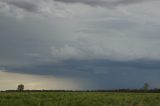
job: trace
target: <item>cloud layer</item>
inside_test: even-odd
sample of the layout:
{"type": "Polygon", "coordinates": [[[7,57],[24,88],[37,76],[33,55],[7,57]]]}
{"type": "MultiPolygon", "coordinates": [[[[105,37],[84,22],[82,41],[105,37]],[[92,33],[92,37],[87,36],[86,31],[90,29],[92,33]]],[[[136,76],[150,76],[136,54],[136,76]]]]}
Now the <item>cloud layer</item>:
{"type": "Polygon", "coordinates": [[[95,0],[54,0],[57,1],[68,3],[82,3],[93,6],[107,6],[105,7],[110,6],[125,5],[135,3],[139,3],[147,0],[97,0],[99,1],[95,0]]]}
{"type": "Polygon", "coordinates": [[[0,0],[0,67],[8,72],[35,74],[38,75],[54,75],[62,77],[74,77],[82,79],[90,80],[91,84],[93,88],[106,88],[110,86],[109,88],[126,87],[138,87],[146,81],[151,82],[156,85],[159,80],[157,76],[160,73],[156,70],[160,69],[158,66],[160,58],[160,30],[159,32],[160,21],[159,6],[160,2],[155,0],[155,1],[146,2],[142,0],[139,1],[135,0],[103,0],[96,1],[92,0],[68,0],[64,1],[60,0],[55,1],[53,0],[35,0],[0,0]],[[117,77],[116,81],[121,81],[113,84],[108,81],[115,77],[117,77]],[[136,82],[134,77],[125,77],[122,75],[131,76],[133,73],[135,78],[137,73],[139,73],[136,82]],[[104,85],[106,80],[107,80],[108,85],[104,85]],[[115,8],[105,8],[107,7],[117,7],[115,8]],[[123,83],[121,87],[118,83],[123,83]],[[149,76],[155,70],[151,77],[149,76]],[[133,86],[128,83],[132,82],[133,86]],[[91,82],[97,82],[95,84],[91,82]]]}

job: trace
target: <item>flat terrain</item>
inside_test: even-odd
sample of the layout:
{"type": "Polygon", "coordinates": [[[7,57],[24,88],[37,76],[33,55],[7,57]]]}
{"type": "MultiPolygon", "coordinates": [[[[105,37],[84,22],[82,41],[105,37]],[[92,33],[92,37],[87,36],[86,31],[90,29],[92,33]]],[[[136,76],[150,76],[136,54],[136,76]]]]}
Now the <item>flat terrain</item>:
{"type": "Polygon", "coordinates": [[[0,93],[0,106],[160,106],[160,94],[156,93],[115,93],[97,92],[33,92],[12,92],[14,93],[8,92],[4,92],[0,93]]]}

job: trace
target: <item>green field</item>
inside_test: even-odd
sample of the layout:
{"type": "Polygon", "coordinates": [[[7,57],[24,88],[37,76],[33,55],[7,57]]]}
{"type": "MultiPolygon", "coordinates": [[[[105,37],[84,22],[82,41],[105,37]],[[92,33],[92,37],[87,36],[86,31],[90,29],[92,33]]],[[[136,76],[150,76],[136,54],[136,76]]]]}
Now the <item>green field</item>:
{"type": "Polygon", "coordinates": [[[160,94],[152,93],[115,93],[87,92],[33,92],[18,92],[20,93],[15,92],[11,93],[7,92],[2,92],[4,93],[0,93],[0,106],[160,106],[160,94]]]}

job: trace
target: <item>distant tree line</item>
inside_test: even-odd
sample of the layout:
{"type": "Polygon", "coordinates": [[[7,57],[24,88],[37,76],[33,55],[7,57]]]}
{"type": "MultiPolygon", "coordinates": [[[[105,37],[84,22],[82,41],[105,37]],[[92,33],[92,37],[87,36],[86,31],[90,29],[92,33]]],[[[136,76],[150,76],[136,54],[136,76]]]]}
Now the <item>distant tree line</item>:
{"type": "Polygon", "coordinates": [[[160,93],[160,89],[150,89],[146,91],[145,91],[142,89],[116,89],[114,90],[26,90],[20,91],[16,90],[12,90],[0,91],[3,92],[117,92],[128,93],[130,92],[133,93],[131,92],[136,93],[160,93]]]}
{"type": "Polygon", "coordinates": [[[160,89],[149,89],[149,84],[148,83],[144,83],[143,87],[140,89],[121,89],[107,90],[24,90],[24,85],[23,84],[19,84],[17,88],[17,90],[12,90],[0,91],[3,92],[125,92],[123,93],[127,92],[125,93],[129,92],[138,93],[144,93],[142,92],[149,93],[160,93],[160,89]]]}

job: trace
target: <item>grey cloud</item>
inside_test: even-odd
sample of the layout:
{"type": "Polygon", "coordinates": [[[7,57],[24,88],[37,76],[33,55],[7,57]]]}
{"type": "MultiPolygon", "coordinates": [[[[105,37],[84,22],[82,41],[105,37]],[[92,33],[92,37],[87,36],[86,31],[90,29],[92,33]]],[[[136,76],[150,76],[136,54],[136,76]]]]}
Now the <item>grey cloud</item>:
{"type": "Polygon", "coordinates": [[[69,3],[83,3],[88,5],[97,6],[95,5],[104,6],[111,6],[124,5],[129,4],[136,3],[144,1],[147,1],[145,0],[54,0],[57,1],[69,3]]]}
{"type": "Polygon", "coordinates": [[[0,14],[0,50],[1,48],[0,57],[0,64],[4,65],[7,64],[17,65],[34,64],[32,63],[38,64],[45,61],[55,61],[57,57],[53,58],[51,51],[52,53],[51,47],[54,46],[59,47],[73,38],[68,35],[72,35],[72,34],[69,29],[73,27],[68,27],[64,25],[68,25],[69,22],[61,22],[61,21],[54,18],[51,19],[54,20],[54,21],[43,19],[38,20],[37,18],[35,19],[31,18],[23,20],[23,21],[15,19],[16,18],[6,16],[2,14],[1,16],[0,14]],[[66,33],[67,38],[63,38],[66,33]]]}
{"type": "MultiPolygon", "coordinates": [[[[145,1],[151,1],[149,0],[53,0],[52,3],[56,2],[72,3],[81,3],[93,6],[100,6],[113,7],[119,5],[125,5],[129,4],[142,2],[145,1]]],[[[18,8],[22,9],[29,12],[41,13],[41,9],[46,7],[41,6],[40,2],[46,3],[50,3],[52,2],[48,2],[49,0],[44,1],[42,0],[38,1],[38,2],[35,0],[31,1],[33,0],[0,0],[0,2],[6,3],[8,5],[14,6],[18,8]]]]}
{"type": "Polygon", "coordinates": [[[39,11],[37,3],[38,5],[38,3],[33,1],[19,0],[2,0],[2,2],[8,4],[6,5],[11,5],[24,10],[30,12],[38,12],[39,11]]]}
{"type": "Polygon", "coordinates": [[[30,2],[24,1],[8,1],[7,3],[15,6],[22,9],[26,10],[30,12],[34,12],[38,11],[38,9],[36,5],[30,2]]]}
{"type": "MultiPolygon", "coordinates": [[[[37,0],[39,1],[35,0],[0,0],[0,10],[1,8],[0,12],[3,12],[10,15],[20,16],[20,18],[24,16],[26,17],[27,16],[37,16],[41,18],[44,17],[49,17],[51,18],[53,16],[62,18],[65,17],[72,17],[73,14],[76,14],[76,12],[72,12],[75,10],[80,11],[82,11],[78,9],[80,8],[79,7],[75,7],[73,5],[73,8],[76,8],[74,9],[73,10],[71,5],[71,8],[69,5],[61,3],[58,3],[52,0],[37,0]]],[[[86,9],[82,10],[83,12],[86,11],[84,10],[86,9]]],[[[77,14],[79,15],[78,12],[77,14]]],[[[81,9],[81,6],[80,7],[81,9]]]]}

